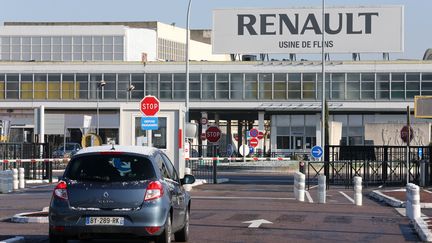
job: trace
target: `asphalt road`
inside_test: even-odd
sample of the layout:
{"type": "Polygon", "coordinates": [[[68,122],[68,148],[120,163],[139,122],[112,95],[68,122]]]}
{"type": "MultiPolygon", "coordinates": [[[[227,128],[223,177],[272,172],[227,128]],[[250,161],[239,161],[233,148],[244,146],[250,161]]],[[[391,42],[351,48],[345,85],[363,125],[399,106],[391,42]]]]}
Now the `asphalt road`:
{"type": "MultiPolygon", "coordinates": [[[[209,184],[195,187],[192,192],[191,233],[190,242],[197,243],[227,242],[231,243],[278,242],[419,242],[419,240],[406,218],[399,215],[393,208],[379,204],[364,197],[362,207],[354,206],[349,199],[352,191],[333,187],[327,193],[327,204],[317,204],[315,187],[309,191],[310,197],[306,202],[295,202],[292,190],[292,177],[287,175],[258,172],[238,172],[232,173],[228,172],[220,173],[220,177],[229,178],[231,182],[217,185],[209,184]],[[260,219],[267,220],[262,224],[249,222],[260,219]],[[259,226],[253,229],[248,226],[259,226]]],[[[48,242],[46,224],[18,224],[7,222],[7,218],[19,212],[39,210],[48,205],[53,185],[26,190],[22,192],[4,195],[0,194],[0,223],[0,235],[20,235],[25,237],[27,242],[48,242]]],[[[97,242],[130,242],[129,241],[94,241],[97,242]]]]}

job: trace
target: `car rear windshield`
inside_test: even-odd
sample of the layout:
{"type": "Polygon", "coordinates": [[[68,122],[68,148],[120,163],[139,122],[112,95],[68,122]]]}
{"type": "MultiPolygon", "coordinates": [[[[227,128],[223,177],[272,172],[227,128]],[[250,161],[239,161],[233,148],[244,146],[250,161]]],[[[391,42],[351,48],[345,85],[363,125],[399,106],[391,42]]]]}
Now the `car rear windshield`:
{"type": "Polygon", "coordinates": [[[85,181],[117,182],[123,182],[147,180],[156,177],[152,163],[148,158],[141,156],[125,154],[117,154],[113,155],[103,154],[95,154],[93,155],[86,155],[77,157],[70,161],[65,177],[72,180],[85,181]]]}

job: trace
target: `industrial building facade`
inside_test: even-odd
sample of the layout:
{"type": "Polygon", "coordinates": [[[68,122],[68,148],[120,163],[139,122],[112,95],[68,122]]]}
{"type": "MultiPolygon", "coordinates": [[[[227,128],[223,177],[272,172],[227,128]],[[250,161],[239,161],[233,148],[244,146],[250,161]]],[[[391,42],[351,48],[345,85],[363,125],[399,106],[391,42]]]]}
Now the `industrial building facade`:
{"type": "MultiPolygon", "coordinates": [[[[172,45],[160,38],[162,32],[154,29],[134,28],[125,25],[89,26],[70,25],[70,32],[58,24],[51,26],[11,23],[0,30],[1,49],[0,76],[0,116],[12,124],[11,141],[34,141],[34,109],[44,105],[45,112],[45,141],[60,143],[65,135],[68,141],[78,141],[82,135],[82,117],[87,114],[93,117],[91,127],[96,128],[96,116],[98,112],[98,127],[104,143],[112,142],[122,144],[153,145],[170,151],[171,155],[179,156],[177,134],[182,122],[186,93],[185,63],[176,61],[183,59],[184,32],[165,36],[178,44],[172,45]],[[141,131],[140,123],[139,101],[146,95],[156,96],[161,102],[160,129],[156,131],[141,131]],[[102,88],[98,84],[102,79],[107,83],[102,88]],[[172,58],[160,58],[172,54],[172,58]],[[143,42],[144,36],[149,40],[143,42]]],[[[256,126],[266,133],[258,148],[265,153],[278,152],[284,153],[305,152],[318,143],[321,102],[321,62],[307,61],[229,61],[229,55],[211,55],[211,47],[208,43],[196,41],[196,47],[203,56],[192,57],[190,68],[190,120],[199,124],[202,117],[207,117],[210,122],[221,127],[224,135],[219,142],[219,151],[224,151],[228,144],[238,147],[242,142],[244,131],[256,126]]],[[[413,106],[414,95],[432,95],[432,62],[420,60],[402,60],[398,61],[327,61],[326,66],[326,93],[331,120],[342,123],[342,136],[339,144],[360,145],[370,143],[364,127],[370,123],[406,123],[406,106],[413,106]]],[[[191,141],[192,145],[207,145],[198,135],[191,141]]],[[[413,121],[424,123],[428,121],[418,119],[413,121]]],[[[430,140],[429,134],[425,139],[422,143],[430,140]]],[[[381,141],[372,141],[377,145],[381,141]]]]}

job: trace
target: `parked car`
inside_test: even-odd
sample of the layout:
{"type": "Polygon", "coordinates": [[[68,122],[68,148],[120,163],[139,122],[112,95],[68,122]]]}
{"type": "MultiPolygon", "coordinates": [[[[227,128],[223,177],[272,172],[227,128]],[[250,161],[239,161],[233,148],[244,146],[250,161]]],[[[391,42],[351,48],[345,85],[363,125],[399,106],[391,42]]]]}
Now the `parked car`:
{"type": "Polygon", "coordinates": [[[71,157],[81,149],[82,149],[81,145],[78,143],[66,143],[66,145],[65,146],[61,145],[54,150],[52,154],[52,157],[55,158],[69,158],[71,157]]]}
{"type": "Polygon", "coordinates": [[[152,239],[159,243],[168,243],[172,241],[172,233],[177,242],[187,242],[189,235],[189,224],[191,197],[184,189],[182,185],[194,183],[195,179],[193,175],[186,175],[180,179],[172,163],[163,151],[152,147],[107,145],[85,148],[76,153],[69,163],[62,177],[55,188],[51,200],[49,212],[49,234],[50,242],[63,243],[70,239],[139,238],[152,239]]]}

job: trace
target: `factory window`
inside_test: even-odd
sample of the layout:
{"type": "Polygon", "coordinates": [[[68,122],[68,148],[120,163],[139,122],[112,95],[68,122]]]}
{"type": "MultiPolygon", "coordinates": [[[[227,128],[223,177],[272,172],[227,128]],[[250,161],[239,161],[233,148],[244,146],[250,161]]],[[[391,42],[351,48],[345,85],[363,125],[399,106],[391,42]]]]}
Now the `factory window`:
{"type": "Polygon", "coordinates": [[[272,99],[272,92],[273,88],[272,81],[273,77],[272,73],[262,73],[260,74],[259,75],[259,99],[272,99]]]}
{"type": "Polygon", "coordinates": [[[174,99],[185,99],[186,89],[186,78],[185,74],[174,74],[174,99]]]}
{"type": "Polygon", "coordinates": [[[282,100],[286,100],[287,96],[287,83],[286,81],[287,77],[286,73],[274,73],[274,94],[274,99],[282,100]]]}
{"type": "Polygon", "coordinates": [[[172,74],[160,74],[160,98],[163,99],[172,99],[172,74]]]}
{"type": "Polygon", "coordinates": [[[376,86],[376,91],[377,99],[380,100],[385,99],[389,99],[390,97],[389,93],[390,87],[390,74],[388,73],[377,73],[376,78],[377,81],[376,86]]]}
{"type": "Polygon", "coordinates": [[[158,77],[159,75],[155,73],[149,73],[147,74],[146,75],[146,88],[145,95],[152,95],[156,97],[159,97],[158,90],[158,77]]]}
{"type": "Polygon", "coordinates": [[[7,74],[6,77],[6,95],[7,99],[18,99],[19,97],[19,75],[17,74],[7,74]]]}
{"type": "Polygon", "coordinates": [[[33,99],[33,75],[31,74],[21,74],[21,94],[20,99],[33,99]]]}
{"type": "Polygon", "coordinates": [[[241,73],[231,73],[230,76],[230,99],[237,100],[242,100],[243,98],[243,74],[241,73]]]}
{"type": "Polygon", "coordinates": [[[332,73],[331,76],[331,95],[332,93],[331,99],[336,100],[341,100],[345,99],[345,73],[332,73]]]}
{"type": "Polygon", "coordinates": [[[229,97],[229,74],[227,73],[219,73],[217,74],[216,75],[216,99],[228,99],[229,97]]]}
{"type": "Polygon", "coordinates": [[[215,98],[215,74],[213,73],[204,73],[206,74],[202,74],[202,99],[209,100],[214,100],[215,98]]]}
{"type": "Polygon", "coordinates": [[[288,76],[288,99],[301,99],[301,74],[299,73],[289,73],[288,76]]]}
{"type": "Polygon", "coordinates": [[[257,93],[258,91],[258,83],[257,74],[255,73],[246,73],[245,76],[245,99],[250,100],[254,100],[258,99],[257,93]]]}
{"type": "Polygon", "coordinates": [[[314,73],[303,73],[303,99],[316,99],[315,94],[316,96],[316,87],[315,89],[316,81],[316,74],[314,73]]]}
{"type": "Polygon", "coordinates": [[[362,73],[361,76],[361,98],[370,100],[371,99],[375,99],[375,93],[374,95],[375,87],[375,77],[374,73],[362,73]]]}
{"type": "Polygon", "coordinates": [[[189,77],[190,83],[190,98],[193,99],[201,99],[201,74],[197,73],[191,73],[189,77]]]}
{"type": "Polygon", "coordinates": [[[392,73],[391,76],[391,99],[405,99],[405,74],[403,73],[392,73]]]}
{"type": "Polygon", "coordinates": [[[347,90],[346,95],[347,100],[359,100],[360,98],[360,73],[348,73],[347,76],[347,90]]]}

